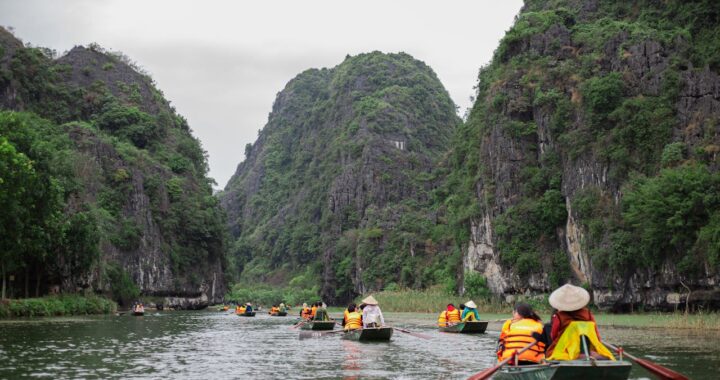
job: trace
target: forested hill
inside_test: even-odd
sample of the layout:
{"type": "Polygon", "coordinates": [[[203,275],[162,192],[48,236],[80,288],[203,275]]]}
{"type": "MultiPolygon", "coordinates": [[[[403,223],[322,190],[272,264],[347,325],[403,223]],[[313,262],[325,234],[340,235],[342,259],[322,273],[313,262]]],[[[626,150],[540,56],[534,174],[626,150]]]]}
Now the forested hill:
{"type": "Polygon", "coordinates": [[[296,77],[278,94],[268,121],[255,143],[245,147],[245,158],[221,195],[221,201],[228,214],[228,222],[234,241],[230,245],[235,270],[242,273],[242,282],[253,283],[258,281],[309,288],[321,285],[320,292],[326,302],[345,300],[369,290],[381,289],[392,284],[419,287],[436,282],[435,271],[454,276],[455,268],[446,271],[447,261],[438,246],[443,240],[433,240],[435,220],[438,216],[430,206],[433,192],[439,182],[433,169],[450,147],[450,138],[459,121],[454,105],[433,71],[423,63],[406,54],[386,54],[375,52],[351,57],[332,69],[307,70],[296,77]]]}
{"type": "Polygon", "coordinates": [[[615,1],[575,0],[553,1],[528,0],[495,52],[492,62],[480,71],[476,101],[467,121],[458,131],[458,143],[453,149],[448,186],[452,196],[445,201],[455,218],[450,220],[472,234],[463,244],[465,271],[477,271],[487,278],[492,293],[508,295],[544,293],[568,279],[592,289],[595,303],[602,307],[628,310],[636,307],[672,309],[692,291],[691,304],[720,307],[720,155],[720,4],[716,1],[615,1]]]}
{"type": "Polygon", "coordinates": [[[223,234],[224,220],[218,202],[212,195],[205,154],[186,122],[168,103],[149,77],[124,55],[105,51],[98,46],[76,47],[57,60],[49,49],[26,47],[5,29],[0,28],[0,155],[0,237],[0,258],[5,291],[13,297],[32,296],[53,290],[74,291],[87,289],[110,294],[128,302],[140,295],[181,297],[168,302],[183,307],[198,307],[223,296],[225,291],[223,234]]]}

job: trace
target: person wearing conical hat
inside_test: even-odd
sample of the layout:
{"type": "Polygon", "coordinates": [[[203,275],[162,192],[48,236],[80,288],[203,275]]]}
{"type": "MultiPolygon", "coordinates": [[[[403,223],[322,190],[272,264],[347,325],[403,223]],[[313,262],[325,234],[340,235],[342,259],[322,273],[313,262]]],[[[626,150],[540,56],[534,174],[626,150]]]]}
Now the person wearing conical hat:
{"type": "Polygon", "coordinates": [[[364,328],[373,327],[379,327],[384,326],[384,318],[381,310],[378,305],[378,301],[371,295],[362,300],[362,303],[366,305],[363,309],[362,318],[364,328]]]}
{"type": "Polygon", "coordinates": [[[546,351],[546,357],[550,360],[575,360],[582,355],[583,350],[580,344],[586,344],[591,355],[597,359],[609,359],[614,360],[613,356],[601,342],[600,335],[593,315],[587,306],[590,300],[590,294],[584,288],[569,284],[565,284],[551,293],[549,303],[556,311],[551,318],[550,338],[551,342],[546,351]],[[581,334],[587,338],[583,343],[580,339],[581,334]]]}
{"type": "Polygon", "coordinates": [[[480,317],[477,309],[477,305],[471,300],[464,304],[465,307],[461,315],[462,322],[473,321],[479,321],[480,317]]]}

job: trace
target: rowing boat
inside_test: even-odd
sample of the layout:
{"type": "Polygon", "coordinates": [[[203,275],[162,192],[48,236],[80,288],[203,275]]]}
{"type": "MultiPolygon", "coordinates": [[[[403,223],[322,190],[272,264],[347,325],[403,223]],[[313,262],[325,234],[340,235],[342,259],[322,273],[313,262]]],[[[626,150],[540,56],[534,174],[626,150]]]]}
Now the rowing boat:
{"type": "Polygon", "coordinates": [[[478,333],[484,333],[488,325],[488,321],[469,321],[465,322],[462,322],[452,325],[444,327],[439,327],[439,331],[443,332],[452,333],[465,333],[469,334],[478,333]]]}
{"type": "Polygon", "coordinates": [[[381,327],[377,328],[366,328],[350,330],[344,333],[343,336],[344,339],[359,341],[388,341],[391,339],[393,332],[393,328],[389,327],[381,327]]]}
{"type": "Polygon", "coordinates": [[[301,325],[299,329],[306,330],[333,330],[335,325],[335,321],[307,321],[307,322],[301,325]]]}
{"type": "Polygon", "coordinates": [[[251,311],[253,312],[237,313],[235,314],[239,316],[250,317],[254,317],[256,313],[255,311],[251,311]]]}
{"type": "Polygon", "coordinates": [[[144,315],[144,311],[133,311],[132,314],[134,316],[142,316],[144,315]]]}
{"type": "Polygon", "coordinates": [[[627,380],[632,366],[630,362],[624,361],[596,360],[574,360],[570,361],[554,361],[544,364],[535,365],[513,366],[506,365],[499,370],[492,379],[505,380],[568,380],[572,379],[595,380],[627,380]]]}
{"type": "Polygon", "coordinates": [[[287,316],[287,312],[272,312],[274,313],[270,313],[270,316],[287,316]]]}

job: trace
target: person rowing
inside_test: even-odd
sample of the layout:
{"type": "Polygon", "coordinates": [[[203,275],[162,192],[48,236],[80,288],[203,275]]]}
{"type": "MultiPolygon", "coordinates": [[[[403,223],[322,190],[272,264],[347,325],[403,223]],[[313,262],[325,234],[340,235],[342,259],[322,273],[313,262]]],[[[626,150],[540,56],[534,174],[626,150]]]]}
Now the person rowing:
{"type": "Polygon", "coordinates": [[[510,363],[519,365],[536,364],[542,362],[545,357],[545,343],[539,341],[529,349],[521,353],[515,354],[530,344],[537,341],[543,331],[543,325],[540,318],[533,310],[531,306],[525,303],[519,303],[515,305],[512,315],[512,319],[508,320],[503,324],[498,342],[497,351],[498,362],[501,362],[517,354],[516,363],[510,363]]]}
{"type": "Polygon", "coordinates": [[[546,352],[547,360],[574,360],[586,357],[585,351],[593,358],[604,360],[615,360],[613,354],[601,342],[594,316],[587,306],[590,300],[590,294],[582,287],[566,284],[552,292],[549,298],[549,303],[556,311],[551,318],[550,329],[550,343],[546,352]]]}
{"type": "Polygon", "coordinates": [[[329,321],[330,319],[326,309],[326,305],[322,302],[318,302],[316,306],[315,312],[313,318],[313,320],[318,321],[329,321]]]}
{"type": "Polygon", "coordinates": [[[373,327],[381,327],[385,325],[383,315],[377,301],[372,295],[362,300],[362,303],[366,305],[363,309],[362,316],[363,326],[364,328],[373,327]]]}
{"type": "Polygon", "coordinates": [[[480,319],[479,313],[478,313],[476,304],[471,300],[464,304],[465,307],[461,315],[462,322],[473,321],[479,321],[480,319]]]}

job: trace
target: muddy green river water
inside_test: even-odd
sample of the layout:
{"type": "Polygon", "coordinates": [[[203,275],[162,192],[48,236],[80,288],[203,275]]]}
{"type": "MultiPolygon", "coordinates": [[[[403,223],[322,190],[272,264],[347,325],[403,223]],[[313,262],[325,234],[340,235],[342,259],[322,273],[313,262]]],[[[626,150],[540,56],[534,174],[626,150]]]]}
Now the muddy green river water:
{"type": "MultiPolygon", "coordinates": [[[[210,311],[149,313],[142,317],[120,316],[53,318],[29,320],[0,321],[0,379],[42,378],[65,379],[161,378],[214,379],[230,379],[241,378],[264,379],[461,379],[495,364],[494,352],[500,323],[491,323],[486,334],[470,335],[439,333],[432,325],[434,317],[421,314],[385,314],[387,323],[429,335],[432,339],[424,340],[396,331],[390,343],[364,343],[342,340],[336,335],[300,340],[296,330],[291,329],[295,317],[270,317],[259,312],[256,318],[239,317],[225,312],[210,311]]],[[[669,331],[658,329],[601,328],[604,340],[623,345],[627,351],[682,372],[692,379],[720,379],[720,334],[695,331],[669,331]]],[[[635,365],[631,379],[653,379],[651,375],[635,365]]]]}

